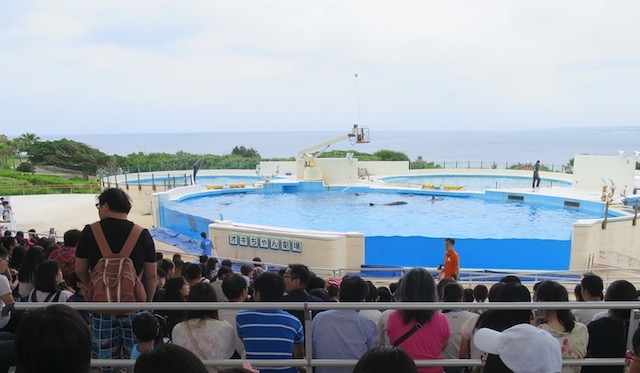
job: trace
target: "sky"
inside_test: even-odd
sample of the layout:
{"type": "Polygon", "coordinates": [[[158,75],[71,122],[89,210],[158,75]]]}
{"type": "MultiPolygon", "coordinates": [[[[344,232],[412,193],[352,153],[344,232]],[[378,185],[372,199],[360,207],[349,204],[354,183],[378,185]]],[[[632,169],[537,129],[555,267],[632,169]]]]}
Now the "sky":
{"type": "Polygon", "coordinates": [[[375,130],[502,130],[571,127],[639,126],[640,122],[640,0],[593,0],[487,1],[271,0],[165,1],[161,0],[31,1],[3,1],[0,7],[0,134],[17,135],[28,131],[38,135],[116,133],[235,132],[349,130],[355,122],[375,130]]]}

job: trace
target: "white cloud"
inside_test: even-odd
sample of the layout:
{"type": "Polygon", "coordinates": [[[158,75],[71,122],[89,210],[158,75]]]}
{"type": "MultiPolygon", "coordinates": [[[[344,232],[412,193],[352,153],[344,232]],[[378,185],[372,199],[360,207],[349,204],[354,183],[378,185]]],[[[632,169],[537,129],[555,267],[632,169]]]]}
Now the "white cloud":
{"type": "Polygon", "coordinates": [[[358,72],[362,121],[378,129],[421,128],[521,128],[596,125],[637,125],[640,110],[634,100],[640,92],[640,36],[637,25],[640,3],[633,1],[536,1],[340,1],[205,1],[101,1],[85,3],[67,1],[2,4],[0,19],[0,100],[6,103],[5,119],[36,133],[71,133],[84,129],[100,132],[243,130],[298,130],[303,122],[310,130],[339,129],[357,120],[356,94],[354,72],[358,72]]]}

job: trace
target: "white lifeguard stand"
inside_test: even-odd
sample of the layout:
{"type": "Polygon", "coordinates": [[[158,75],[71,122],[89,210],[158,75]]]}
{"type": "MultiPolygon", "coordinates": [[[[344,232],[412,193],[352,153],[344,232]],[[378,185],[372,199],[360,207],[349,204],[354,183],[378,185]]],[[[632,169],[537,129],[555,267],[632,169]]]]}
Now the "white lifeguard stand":
{"type": "Polygon", "coordinates": [[[302,174],[298,173],[298,179],[306,181],[323,181],[323,170],[318,166],[316,157],[325,151],[332,144],[348,139],[354,144],[369,143],[370,141],[370,133],[368,127],[362,127],[357,124],[354,124],[351,132],[349,133],[321,143],[302,149],[299,153],[299,162],[302,161],[302,174]]]}

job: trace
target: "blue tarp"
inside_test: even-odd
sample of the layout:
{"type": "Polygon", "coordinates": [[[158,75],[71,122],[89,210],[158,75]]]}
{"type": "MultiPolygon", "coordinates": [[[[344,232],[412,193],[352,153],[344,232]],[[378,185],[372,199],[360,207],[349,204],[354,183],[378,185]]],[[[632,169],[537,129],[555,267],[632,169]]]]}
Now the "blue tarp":
{"type": "Polygon", "coordinates": [[[149,230],[152,237],[156,240],[181,249],[190,254],[196,255],[200,255],[202,252],[200,248],[200,241],[188,236],[181,234],[175,232],[167,229],[161,228],[153,228],[149,230]]]}

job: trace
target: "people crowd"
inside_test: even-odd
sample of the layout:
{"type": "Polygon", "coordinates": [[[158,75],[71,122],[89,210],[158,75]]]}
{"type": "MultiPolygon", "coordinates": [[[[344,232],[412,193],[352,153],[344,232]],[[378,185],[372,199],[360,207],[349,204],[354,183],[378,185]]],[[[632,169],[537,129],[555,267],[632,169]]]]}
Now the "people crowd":
{"type": "MultiPolygon", "coordinates": [[[[201,360],[243,359],[248,360],[313,358],[359,360],[355,366],[324,366],[313,369],[318,372],[435,372],[439,373],[492,372],[640,372],[640,330],[629,336],[630,309],[545,309],[486,309],[487,302],[570,302],[569,294],[575,294],[576,302],[630,302],[639,300],[635,286],[626,280],[615,280],[605,288],[603,279],[592,273],[583,276],[578,288],[569,290],[560,282],[545,280],[530,287],[513,274],[497,281],[471,285],[460,281],[461,275],[453,238],[444,240],[448,260],[439,273],[420,268],[409,269],[398,281],[379,286],[354,274],[339,279],[319,277],[304,264],[294,263],[284,267],[267,267],[256,257],[250,265],[203,254],[193,262],[185,262],[179,253],[170,259],[156,252],[146,230],[142,231],[130,256],[148,298],[143,310],[114,312],[100,311],[75,311],[64,303],[90,301],[90,273],[98,268],[98,238],[88,225],[83,231],[66,231],[60,244],[54,238],[4,232],[0,248],[0,373],[17,364],[19,372],[89,372],[89,359],[135,359],[135,372],[256,372],[305,372],[301,366],[253,367],[245,363],[243,368],[204,365],[201,360]],[[281,309],[188,309],[191,303],[282,302],[281,309]],[[353,308],[311,312],[310,331],[305,326],[306,312],[290,309],[293,302],[335,302],[352,304],[353,308]],[[360,310],[358,306],[367,302],[442,303],[441,309],[396,309],[382,306],[374,310],[360,310]],[[589,358],[625,358],[626,366],[562,366],[562,360],[589,358]],[[451,366],[447,364],[416,367],[414,360],[440,361],[444,359],[481,359],[484,366],[451,366]],[[45,302],[53,305],[20,313],[14,310],[15,302],[45,302]],[[185,302],[185,309],[162,309],[165,302],[185,302]],[[305,339],[311,333],[311,351],[305,351],[305,339]],[[627,351],[627,339],[632,340],[632,348],[627,351]],[[464,309],[452,304],[466,302],[464,309]]],[[[130,206],[126,193],[112,187],[101,194],[97,208],[110,247],[121,246],[135,225],[126,219],[130,206]]],[[[104,371],[119,371],[118,367],[98,367],[104,371]]]]}

